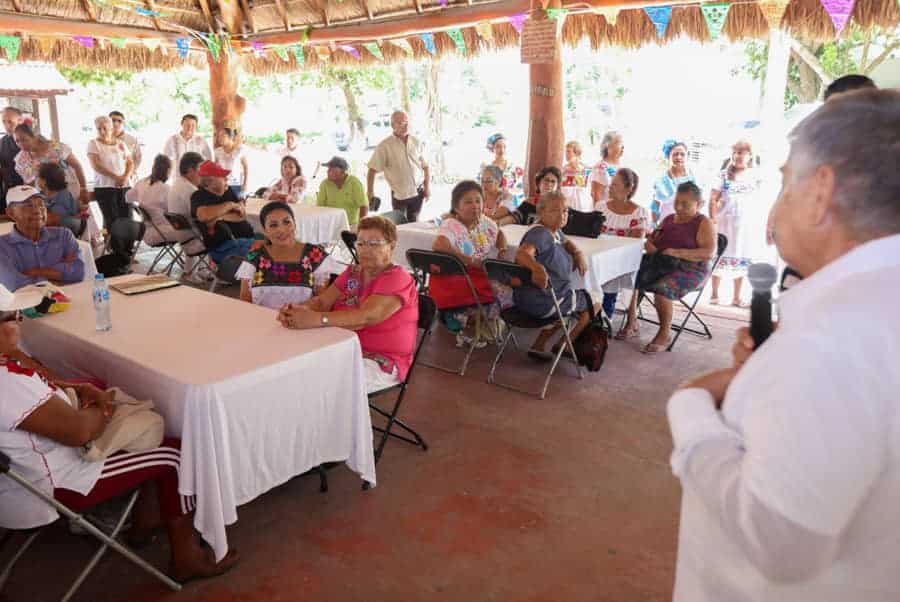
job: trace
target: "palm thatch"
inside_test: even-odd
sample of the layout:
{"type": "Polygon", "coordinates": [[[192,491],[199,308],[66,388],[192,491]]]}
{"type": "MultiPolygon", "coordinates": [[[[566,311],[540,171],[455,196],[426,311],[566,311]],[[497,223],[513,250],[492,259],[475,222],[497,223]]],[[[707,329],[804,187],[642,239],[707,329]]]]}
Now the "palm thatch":
{"type": "MultiPolygon", "coordinates": [[[[19,58],[61,64],[129,70],[170,69],[187,63],[201,68],[208,61],[205,46],[195,38],[186,59],[182,59],[172,45],[173,35],[189,37],[189,30],[208,34],[211,23],[220,28],[221,1],[239,5],[237,0],[206,0],[212,10],[207,14],[200,0],[156,0],[153,4],[162,15],[155,18],[141,14],[135,9],[152,5],[145,0],[16,0],[0,0],[0,13],[41,16],[81,22],[96,20],[98,28],[106,24],[131,27],[135,34],[122,49],[113,45],[108,38],[97,36],[94,48],[86,48],[68,36],[18,31],[23,39],[19,58]],[[160,47],[147,47],[139,38],[168,37],[160,47]]],[[[382,62],[359,42],[321,44],[309,43],[303,46],[304,62],[300,65],[291,51],[283,61],[270,46],[252,48],[249,43],[259,34],[313,27],[317,31],[335,26],[442,11],[440,0],[337,0],[249,0],[250,18],[244,13],[243,31],[233,35],[234,56],[245,71],[258,75],[287,72],[329,64],[345,66],[373,65],[382,62]],[[349,46],[356,50],[352,54],[341,48],[349,46]]],[[[585,40],[595,49],[610,46],[635,48],[648,44],[662,44],[682,36],[703,42],[711,41],[699,4],[674,6],[669,26],[661,39],[642,8],[623,8],[612,26],[605,17],[574,5],[562,28],[562,42],[573,47],[585,40]]],[[[817,40],[834,39],[834,26],[819,0],[790,0],[780,26],[799,38],[817,40]]],[[[733,2],[722,33],[729,40],[765,38],[770,27],[756,2],[733,2]]],[[[445,31],[435,31],[433,56],[418,35],[406,38],[411,54],[388,40],[377,40],[385,62],[430,58],[461,52],[445,31]]],[[[508,21],[493,21],[487,40],[471,26],[461,28],[465,42],[465,56],[519,45],[519,34],[508,21]]],[[[850,22],[865,28],[891,28],[900,25],[900,9],[896,0],[856,0],[850,22]]],[[[443,9],[448,16],[456,8],[469,7],[468,0],[453,0],[443,9]]],[[[474,5],[489,5],[493,0],[475,0],[474,5]]]]}

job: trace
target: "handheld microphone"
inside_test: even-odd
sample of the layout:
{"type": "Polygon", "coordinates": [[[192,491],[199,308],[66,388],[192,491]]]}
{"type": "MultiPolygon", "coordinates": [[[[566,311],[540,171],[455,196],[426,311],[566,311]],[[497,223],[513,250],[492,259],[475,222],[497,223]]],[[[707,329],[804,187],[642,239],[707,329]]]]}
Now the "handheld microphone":
{"type": "Polygon", "coordinates": [[[756,349],[763,344],[773,331],[771,295],[771,290],[777,279],[776,269],[772,265],[765,263],[753,263],[748,270],[748,277],[753,291],[751,303],[750,333],[754,341],[756,349]]]}

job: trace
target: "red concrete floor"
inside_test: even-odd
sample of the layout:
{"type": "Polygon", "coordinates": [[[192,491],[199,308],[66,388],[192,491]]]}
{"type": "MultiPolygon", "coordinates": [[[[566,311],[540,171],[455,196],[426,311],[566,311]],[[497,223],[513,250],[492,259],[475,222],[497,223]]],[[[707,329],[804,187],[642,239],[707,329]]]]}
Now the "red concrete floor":
{"type": "MultiPolygon", "coordinates": [[[[368,601],[586,602],[591,601],[645,602],[669,600],[673,582],[680,489],[667,464],[671,445],[665,417],[665,400],[683,378],[726,364],[738,314],[719,309],[720,316],[709,319],[715,336],[711,342],[687,335],[681,338],[674,353],[648,357],[639,354],[637,342],[613,342],[603,370],[576,381],[571,365],[559,370],[544,401],[485,384],[492,348],[478,352],[465,378],[420,366],[401,415],[429,441],[428,452],[392,440],[378,466],[379,487],[363,493],[358,478],[343,466],[329,472],[330,492],[319,494],[317,477],[297,478],[239,509],[239,521],[229,529],[229,540],[242,554],[242,562],[227,576],[188,585],[175,595],[116,555],[107,555],[75,597],[88,602],[126,601],[233,602],[368,601]]],[[[58,599],[94,548],[89,539],[70,536],[62,527],[54,527],[18,565],[0,600],[33,602],[58,599]]],[[[510,353],[504,361],[503,377],[538,383],[538,367],[521,354],[510,353]]],[[[426,359],[449,361],[457,358],[446,338],[431,341],[426,359]]],[[[155,565],[166,568],[168,549],[164,538],[141,552],[155,565]]],[[[650,336],[652,326],[644,325],[644,340],[650,336]]]]}

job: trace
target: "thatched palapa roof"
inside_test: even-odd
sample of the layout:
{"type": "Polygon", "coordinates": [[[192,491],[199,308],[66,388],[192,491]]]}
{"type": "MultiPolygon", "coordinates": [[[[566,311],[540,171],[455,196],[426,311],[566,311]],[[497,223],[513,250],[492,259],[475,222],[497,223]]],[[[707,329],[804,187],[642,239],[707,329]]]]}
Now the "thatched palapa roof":
{"type": "MultiPolygon", "coordinates": [[[[274,52],[276,47],[301,44],[305,69],[325,64],[356,65],[382,62],[364,44],[376,42],[385,62],[433,56],[417,33],[433,32],[434,56],[461,52],[446,31],[461,29],[467,54],[519,45],[519,34],[508,17],[528,12],[529,0],[436,0],[0,0],[0,34],[21,36],[19,60],[41,60],[63,65],[97,66],[126,70],[167,69],[189,63],[201,67],[207,63],[207,50],[199,36],[213,32],[229,33],[234,55],[245,70],[256,75],[300,69],[295,52],[274,52]],[[178,38],[192,41],[185,59],[177,50],[178,38]],[[391,41],[406,40],[406,48],[391,41]]],[[[663,43],[683,35],[704,42],[711,39],[698,2],[647,0],[640,2],[624,0],[613,25],[598,12],[609,0],[564,0],[561,5],[569,10],[562,28],[562,42],[573,46],[586,39],[594,49],[609,46],[637,47],[650,43],[663,43]],[[644,5],[673,5],[671,20],[662,39],[643,10],[644,5]]],[[[799,37],[822,40],[834,38],[834,25],[819,0],[790,0],[780,26],[799,37]]],[[[722,35],[731,40],[766,37],[769,27],[758,2],[742,0],[731,4],[722,35]]],[[[856,0],[850,22],[862,27],[896,27],[900,22],[900,9],[896,0],[856,0]]]]}

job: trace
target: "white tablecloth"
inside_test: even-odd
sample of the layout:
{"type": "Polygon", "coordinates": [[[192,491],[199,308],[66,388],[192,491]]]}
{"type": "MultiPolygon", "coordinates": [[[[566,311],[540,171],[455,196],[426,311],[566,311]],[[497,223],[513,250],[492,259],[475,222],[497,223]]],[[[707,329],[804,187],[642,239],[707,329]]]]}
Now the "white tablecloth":
{"type": "MultiPolygon", "coordinates": [[[[608,236],[602,236],[596,239],[572,236],[568,238],[584,253],[588,263],[588,270],[584,279],[576,278],[576,285],[593,292],[602,292],[602,284],[627,274],[635,275],[640,265],[643,249],[642,239],[608,236]]],[[[393,260],[398,264],[408,267],[405,254],[408,249],[416,248],[430,250],[439,230],[432,222],[416,222],[398,226],[398,240],[393,260]]],[[[502,228],[508,244],[509,250],[505,259],[513,261],[515,251],[530,226],[508,225],[502,228]]]]}
{"type": "MultiPolygon", "coordinates": [[[[90,244],[86,241],[79,239],[77,241],[82,252],[82,256],[85,266],[85,274],[84,279],[87,281],[92,281],[97,273],[94,255],[90,244]]],[[[14,227],[13,222],[4,222],[0,224],[0,235],[6,234],[12,231],[14,227]]]]}
{"type": "MultiPolygon", "coordinates": [[[[297,240],[310,243],[321,244],[339,241],[341,231],[350,229],[346,211],[330,207],[321,207],[298,204],[291,205],[295,218],[297,240]]],[[[260,211],[270,201],[260,198],[253,197],[248,199],[246,205],[246,218],[256,232],[263,233],[260,221],[260,211]]]]}
{"type": "Polygon", "coordinates": [[[89,282],[65,287],[73,302],[70,311],[24,322],[22,330],[24,348],[55,371],[68,375],[95,376],[139,399],[152,399],[165,419],[167,435],[182,437],[181,494],[198,496],[195,525],[221,560],[228,548],[225,527],[237,520],[236,507],[321,463],[343,461],[366,481],[376,483],[372,433],[359,340],[353,332],[332,327],[299,332],[283,328],[269,309],[184,286],[129,297],[111,291],[113,329],[108,332],[96,332],[89,282]]]}

